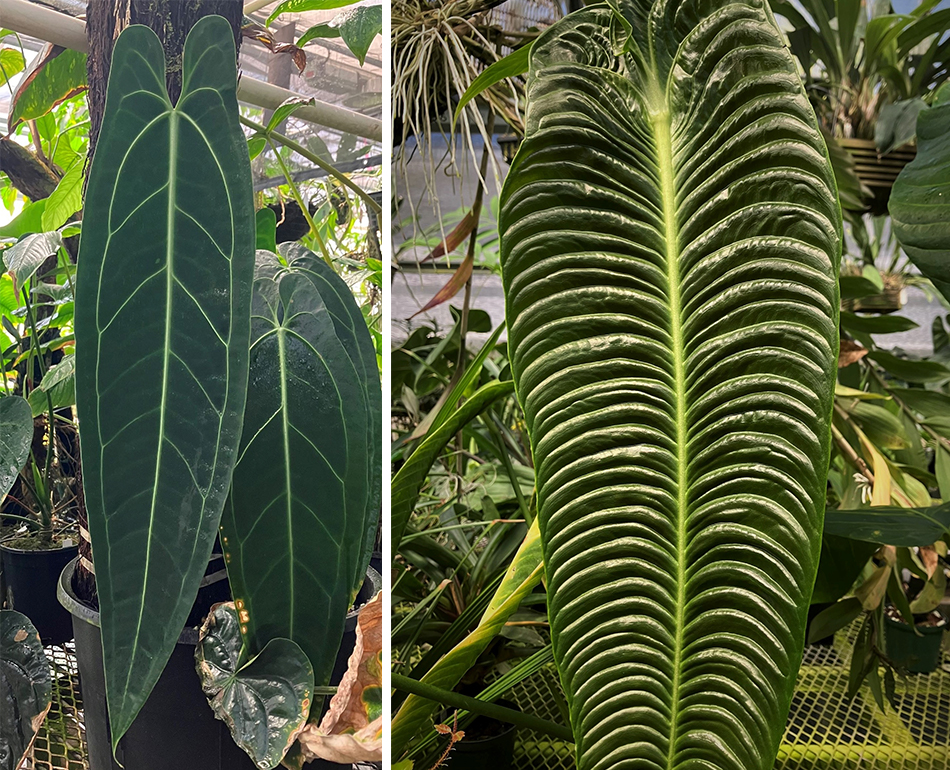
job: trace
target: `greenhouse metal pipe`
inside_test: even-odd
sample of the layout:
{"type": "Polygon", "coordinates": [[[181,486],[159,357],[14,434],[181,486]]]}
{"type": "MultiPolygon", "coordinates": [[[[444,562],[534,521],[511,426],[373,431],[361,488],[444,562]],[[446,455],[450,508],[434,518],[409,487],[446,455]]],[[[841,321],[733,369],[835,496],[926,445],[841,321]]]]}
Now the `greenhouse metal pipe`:
{"type": "MultiPolygon", "coordinates": [[[[0,17],[5,28],[75,50],[88,52],[88,45],[85,30],[85,23],[81,20],[25,0],[0,0],[0,17]]],[[[301,107],[295,111],[294,117],[322,126],[377,141],[382,141],[382,121],[323,101],[301,107]]],[[[306,98],[287,89],[250,78],[241,78],[236,92],[240,100],[272,111],[289,98],[306,98]]]]}

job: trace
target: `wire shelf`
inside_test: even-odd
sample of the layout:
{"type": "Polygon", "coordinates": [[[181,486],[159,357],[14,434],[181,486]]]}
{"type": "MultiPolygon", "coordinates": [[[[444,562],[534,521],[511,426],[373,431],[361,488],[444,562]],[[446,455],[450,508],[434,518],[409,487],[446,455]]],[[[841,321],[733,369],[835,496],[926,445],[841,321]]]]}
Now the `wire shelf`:
{"type": "MultiPolygon", "coordinates": [[[[852,701],[846,699],[850,655],[858,624],[836,634],[834,646],[811,646],[806,648],[775,770],[950,770],[950,657],[945,653],[941,665],[935,673],[898,678],[896,688],[896,710],[887,703],[883,713],[865,684],[852,701]]],[[[522,728],[517,736],[514,767],[518,770],[573,770],[573,745],[522,728]]],[[[564,701],[555,669],[551,665],[517,686],[505,696],[527,712],[561,724],[567,724],[557,704],[564,701]]]]}
{"type": "Polygon", "coordinates": [[[50,664],[52,683],[51,706],[46,718],[38,733],[31,750],[22,766],[22,770],[88,770],[88,763],[78,669],[74,646],[71,641],[62,646],[49,646],[44,649],[50,664]]]}

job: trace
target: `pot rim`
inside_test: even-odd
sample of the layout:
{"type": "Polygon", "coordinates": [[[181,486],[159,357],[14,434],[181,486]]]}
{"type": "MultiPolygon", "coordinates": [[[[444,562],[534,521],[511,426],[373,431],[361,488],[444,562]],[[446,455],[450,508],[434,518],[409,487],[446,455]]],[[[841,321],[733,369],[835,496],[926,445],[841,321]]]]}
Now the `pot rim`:
{"type": "Polygon", "coordinates": [[[885,621],[893,626],[908,629],[915,628],[925,635],[932,635],[938,632],[942,632],[950,628],[950,624],[945,618],[940,625],[932,626],[914,625],[913,627],[901,620],[896,620],[885,614],[885,621]]]}
{"type": "MultiPolygon", "coordinates": [[[[72,578],[79,559],[78,555],[67,563],[62,572],[57,583],[57,598],[62,606],[74,616],[97,627],[101,627],[98,611],[94,610],[83,603],[75,594],[72,587],[72,578]]],[[[382,578],[380,573],[368,565],[364,584],[369,581],[372,592],[370,599],[376,595],[382,588],[382,578]]],[[[198,641],[199,629],[185,627],[179,637],[178,643],[195,646],[198,641]]],[[[355,619],[363,605],[352,609],[347,614],[347,619],[355,619]]]]}
{"type": "Polygon", "coordinates": [[[6,551],[12,553],[22,554],[41,553],[50,553],[70,549],[78,552],[79,545],[78,542],[68,546],[60,544],[60,545],[54,548],[34,549],[22,549],[10,546],[0,543],[0,550],[6,551]]]}

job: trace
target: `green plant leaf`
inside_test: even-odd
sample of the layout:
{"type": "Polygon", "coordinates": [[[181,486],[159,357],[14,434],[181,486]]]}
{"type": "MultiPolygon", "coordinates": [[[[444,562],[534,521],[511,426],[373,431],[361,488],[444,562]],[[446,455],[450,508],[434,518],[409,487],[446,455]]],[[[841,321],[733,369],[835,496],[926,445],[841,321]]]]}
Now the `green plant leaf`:
{"type": "Polygon", "coordinates": [[[881,334],[896,333],[911,330],[918,327],[917,323],[905,317],[893,315],[859,315],[842,310],[840,317],[840,322],[842,327],[849,331],[872,334],[881,334]]]}
{"type": "Polygon", "coordinates": [[[10,79],[22,71],[25,66],[25,62],[22,53],[18,50],[10,48],[2,48],[0,51],[0,86],[7,84],[10,79]]]}
{"type": "Polygon", "coordinates": [[[276,636],[297,642],[310,659],[317,685],[328,684],[358,577],[361,583],[368,559],[366,541],[380,511],[380,388],[374,349],[356,303],[344,281],[318,257],[304,248],[283,248],[286,266],[272,253],[259,251],[252,316],[250,381],[240,453],[220,529],[234,598],[242,614],[242,629],[250,655],[256,655],[276,636]]]}
{"type": "MultiPolygon", "coordinates": [[[[422,683],[447,690],[453,689],[486,648],[500,633],[509,617],[517,610],[523,600],[540,581],[544,569],[539,528],[536,519],[512,560],[504,577],[475,629],[436,663],[421,679],[422,683]]],[[[414,735],[426,722],[436,708],[436,704],[417,695],[409,695],[393,718],[390,731],[390,742],[394,758],[402,755],[414,735]]]]}
{"type": "Polygon", "coordinates": [[[918,509],[884,506],[853,510],[828,510],[825,515],[824,533],[884,545],[910,547],[931,544],[942,538],[950,529],[950,502],[944,505],[918,509]]]}
{"type": "Polygon", "coordinates": [[[45,209],[47,200],[41,199],[25,206],[17,217],[0,228],[0,237],[21,238],[25,235],[42,232],[42,215],[45,209]]]}
{"type": "MultiPolygon", "coordinates": [[[[950,302],[950,103],[940,103],[920,112],[917,121],[917,154],[914,160],[903,168],[894,183],[888,205],[893,222],[894,231],[904,251],[921,273],[930,280],[946,300],[950,302]]],[[[950,90],[945,85],[941,90],[950,95],[950,90]]]]}
{"type": "Polygon", "coordinates": [[[950,451],[942,446],[937,446],[935,450],[935,473],[938,484],[939,494],[944,502],[950,503],[950,451]]]}
{"type": "Polygon", "coordinates": [[[880,293],[880,288],[871,281],[862,276],[841,276],[840,281],[841,299],[857,299],[872,296],[880,293]]]}
{"type": "Polygon", "coordinates": [[[818,572],[811,602],[817,604],[836,601],[847,594],[861,573],[868,560],[878,548],[878,544],[825,534],[822,538],[822,546],[818,572]]]}
{"type": "Polygon", "coordinates": [[[37,233],[25,236],[20,241],[3,252],[4,266],[13,278],[15,291],[18,293],[23,290],[29,280],[46,260],[56,254],[57,250],[63,246],[63,240],[61,234],[57,231],[37,233]]]}
{"type": "Polygon", "coordinates": [[[860,600],[855,597],[850,597],[837,602],[824,610],[815,617],[811,624],[807,642],[811,644],[832,635],[837,631],[847,626],[852,622],[864,611],[860,600]]]}
{"type": "Polygon", "coordinates": [[[68,222],[76,212],[82,208],[82,188],[84,176],[83,170],[84,165],[81,159],[76,159],[47,199],[47,204],[43,212],[41,223],[43,230],[50,231],[55,230],[68,222]]]}
{"type": "Polygon", "coordinates": [[[238,119],[234,42],[229,24],[218,16],[203,17],[189,33],[184,49],[182,94],[174,108],[167,99],[163,47],[151,29],[135,24],[121,34],[115,46],[104,119],[87,188],[76,298],[76,381],[78,414],[81,421],[84,488],[93,545],[100,607],[104,666],[112,739],[117,744],[135,717],[161,673],[191,609],[214,542],[239,443],[246,391],[255,234],[250,162],[238,119]]]}
{"type": "Polygon", "coordinates": [[[495,381],[487,384],[479,389],[435,429],[431,429],[393,477],[392,482],[390,513],[392,553],[396,554],[425,479],[434,461],[453,437],[467,424],[498,399],[513,393],[514,385],[512,381],[495,381]]]}
{"type": "Polygon", "coordinates": [[[268,642],[260,653],[246,662],[242,655],[243,643],[239,613],[232,601],[214,606],[203,626],[195,653],[197,667],[203,689],[216,716],[227,724],[234,740],[262,770],[276,768],[306,723],[310,710],[314,687],[313,671],[306,654],[290,639],[275,638],[268,642]]]}
{"type": "Polygon", "coordinates": [[[585,8],[550,27],[535,41],[527,84],[526,137],[507,175],[500,202],[501,253],[512,372],[531,436],[555,656],[570,708],[579,770],[626,766],[760,770],[773,767],[801,658],[807,611],[819,557],[838,340],[837,324],[840,212],[827,152],[793,60],[764,0],[730,4],[616,0],[623,19],[604,5],[585,8]]]}
{"type": "Polygon", "coordinates": [[[340,29],[330,26],[330,24],[325,23],[310,27],[298,40],[296,44],[298,47],[302,47],[312,40],[319,38],[339,38],[341,35],[340,29]]]}
{"type": "Polygon", "coordinates": [[[30,394],[28,400],[34,417],[48,412],[50,399],[54,409],[75,405],[75,355],[70,355],[65,357],[57,364],[49,369],[42,381],[30,394]]]}
{"type": "Polygon", "coordinates": [[[349,6],[355,4],[358,0],[285,0],[277,6],[267,19],[266,24],[268,26],[278,17],[285,13],[299,13],[309,11],[318,11],[329,10],[349,6]]]}
{"type": "Polygon", "coordinates": [[[926,418],[950,415],[950,396],[938,391],[919,388],[907,388],[891,387],[888,391],[926,418]]]}
{"type": "Polygon", "coordinates": [[[904,381],[914,383],[922,383],[939,382],[950,379],[950,370],[945,365],[938,361],[905,359],[888,352],[874,349],[869,351],[867,356],[893,376],[904,381]]]}
{"type": "Polygon", "coordinates": [[[382,32],[382,5],[361,6],[343,12],[330,22],[330,26],[338,29],[343,40],[349,49],[357,58],[362,66],[369,49],[375,37],[382,32]]]}
{"type": "Polygon", "coordinates": [[[916,126],[919,113],[928,106],[921,98],[914,98],[883,106],[875,124],[875,143],[879,152],[885,154],[914,140],[916,133],[916,126]]]}
{"type": "Polygon", "coordinates": [[[459,100],[453,116],[453,122],[457,121],[465,106],[472,100],[489,88],[503,80],[520,76],[526,73],[529,67],[529,61],[533,43],[532,41],[485,68],[471,83],[459,100]]]}
{"type": "Polygon", "coordinates": [[[273,253],[277,253],[276,233],[276,227],[277,219],[276,214],[270,207],[264,207],[256,212],[256,246],[257,250],[265,250],[273,253]]]}
{"type": "Polygon", "coordinates": [[[268,133],[276,129],[289,117],[296,111],[302,107],[315,104],[314,97],[295,97],[289,98],[279,105],[272,115],[266,126],[266,132],[268,133]]]}
{"type": "Polygon", "coordinates": [[[8,493],[20,471],[24,466],[29,455],[34,430],[33,417],[29,405],[23,398],[16,396],[5,396],[0,399],[0,501],[8,493]]]}
{"type": "Polygon", "coordinates": [[[86,53],[47,44],[21,81],[13,98],[8,123],[9,127],[14,127],[22,120],[36,119],[46,114],[56,106],[86,89],[86,53]]]}
{"type": "Polygon", "coordinates": [[[50,668],[38,632],[27,617],[13,610],[1,610],[0,615],[0,668],[0,733],[2,737],[0,770],[19,770],[36,734],[43,722],[51,704],[51,677],[50,668]]]}

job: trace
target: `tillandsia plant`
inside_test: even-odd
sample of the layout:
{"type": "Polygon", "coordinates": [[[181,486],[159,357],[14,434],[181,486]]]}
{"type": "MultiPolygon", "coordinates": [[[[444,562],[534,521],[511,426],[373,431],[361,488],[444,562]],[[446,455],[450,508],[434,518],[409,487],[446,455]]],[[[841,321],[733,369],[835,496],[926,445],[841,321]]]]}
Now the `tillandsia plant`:
{"type": "Polygon", "coordinates": [[[512,372],[532,443],[554,656],[565,688],[580,770],[638,765],[749,770],[771,768],[780,741],[804,642],[805,620],[819,555],[836,365],[841,216],[828,154],[796,69],[766,2],[620,1],[575,12],[544,33],[531,52],[527,89],[526,136],[502,191],[500,228],[512,372]]]}
{"type": "Polygon", "coordinates": [[[131,26],[120,35],[114,50],[105,114],[88,182],[78,276],[76,385],[84,471],[84,488],[93,548],[100,608],[104,668],[113,746],[117,744],[141,708],[169,658],[193,604],[212,549],[237,454],[246,395],[255,231],[248,152],[238,121],[236,60],[232,31],[222,17],[203,17],[189,33],[184,52],[182,94],[174,105],[166,93],[164,53],[160,41],[148,27],[131,26]]]}

